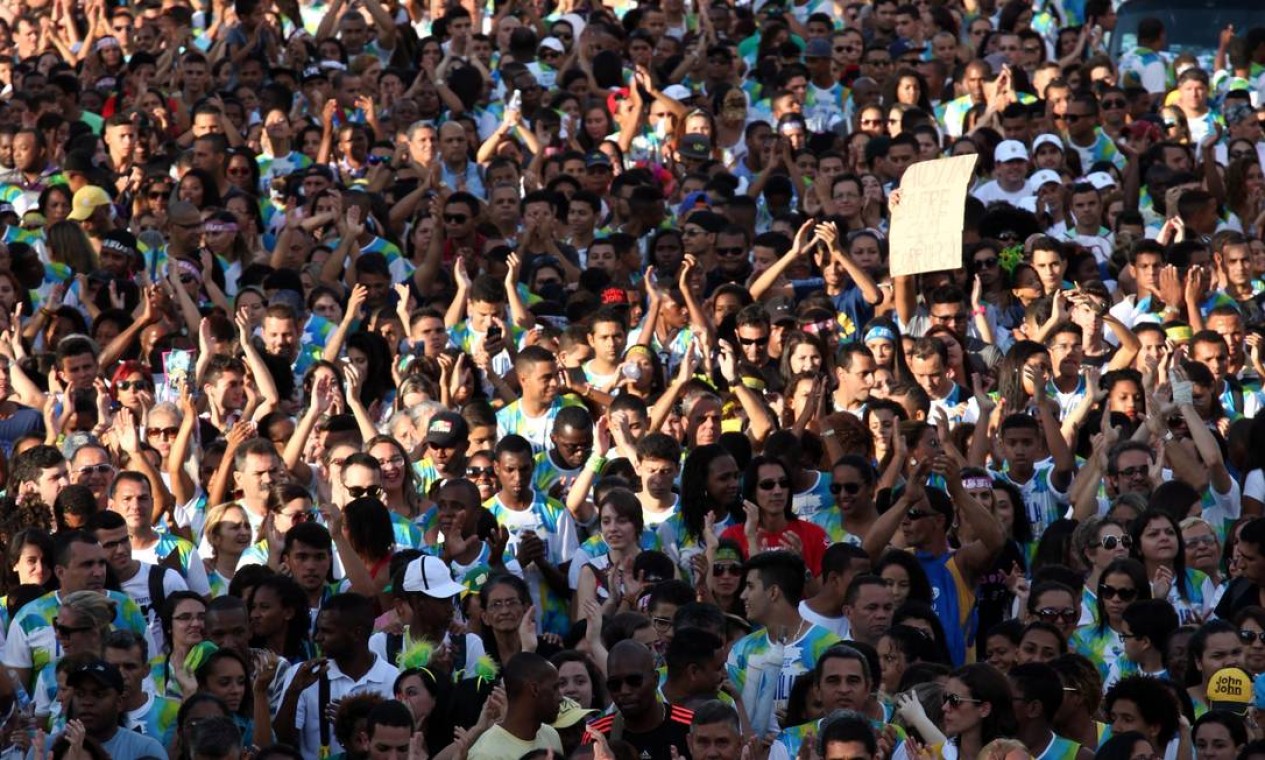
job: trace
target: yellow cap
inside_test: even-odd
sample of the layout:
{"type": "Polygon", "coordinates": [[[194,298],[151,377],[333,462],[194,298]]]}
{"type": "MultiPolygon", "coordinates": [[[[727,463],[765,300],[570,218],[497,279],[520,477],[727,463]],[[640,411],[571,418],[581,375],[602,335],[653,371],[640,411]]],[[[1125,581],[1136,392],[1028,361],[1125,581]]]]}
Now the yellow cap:
{"type": "Polygon", "coordinates": [[[102,188],[90,185],[81,188],[74,193],[72,200],[72,209],[68,215],[68,219],[75,221],[83,221],[89,218],[95,209],[111,203],[110,197],[102,188]]]}

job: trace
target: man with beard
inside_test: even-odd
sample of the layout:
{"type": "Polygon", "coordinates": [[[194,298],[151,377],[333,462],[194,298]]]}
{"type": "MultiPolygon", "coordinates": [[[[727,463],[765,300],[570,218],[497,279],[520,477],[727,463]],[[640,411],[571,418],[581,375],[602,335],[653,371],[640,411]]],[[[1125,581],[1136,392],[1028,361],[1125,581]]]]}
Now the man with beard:
{"type": "Polygon", "coordinates": [[[657,694],[658,677],[653,653],[641,643],[627,639],[617,643],[610,651],[607,660],[607,682],[616,712],[590,723],[590,731],[619,739],[632,745],[640,757],[671,758],[674,748],[683,760],[691,760],[688,742],[689,729],[695,713],[687,708],[659,701],[657,694]],[[615,731],[617,721],[621,724],[619,733],[615,731]]]}

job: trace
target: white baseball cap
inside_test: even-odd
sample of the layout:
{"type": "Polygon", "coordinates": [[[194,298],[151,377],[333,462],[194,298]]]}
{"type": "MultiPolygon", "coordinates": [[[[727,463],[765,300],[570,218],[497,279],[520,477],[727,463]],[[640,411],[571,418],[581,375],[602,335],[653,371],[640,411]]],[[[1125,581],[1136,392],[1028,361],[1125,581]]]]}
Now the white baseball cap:
{"type": "Polygon", "coordinates": [[[1065,153],[1065,146],[1061,138],[1056,135],[1048,133],[1044,133],[1036,137],[1033,142],[1032,150],[1035,153],[1040,146],[1048,144],[1053,146],[1065,153]]]}
{"type": "Polygon", "coordinates": [[[1107,172],[1100,171],[1093,172],[1086,176],[1085,180],[1100,191],[1117,186],[1116,180],[1107,172]]]}
{"type": "Polygon", "coordinates": [[[665,96],[674,100],[681,101],[694,97],[694,93],[688,87],[677,84],[669,86],[662,91],[665,96]]]}
{"type": "Polygon", "coordinates": [[[424,555],[409,563],[406,569],[402,590],[406,593],[421,593],[436,599],[448,599],[463,593],[466,589],[454,580],[448,567],[440,558],[429,555],[424,555]]]}
{"type": "Polygon", "coordinates": [[[1029,185],[1034,191],[1048,183],[1062,184],[1062,179],[1058,173],[1049,169],[1043,169],[1033,174],[1029,181],[1029,185]]]}
{"type": "Polygon", "coordinates": [[[561,40],[556,37],[548,36],[541,40],[540,44],[538,46],[538,50],[543,48],[552,50],[559,53],[565,53],[565,48],[561,40]]]}
{"type": "Polygon", "coordinates": [[[1027,161],[1029,157],[1027,150],[1021,141],[1013,140],[1003,140],[995,149],[994,159],[996,163],[1003,163],[1016,160],[1022,160],[1027,161]]]}

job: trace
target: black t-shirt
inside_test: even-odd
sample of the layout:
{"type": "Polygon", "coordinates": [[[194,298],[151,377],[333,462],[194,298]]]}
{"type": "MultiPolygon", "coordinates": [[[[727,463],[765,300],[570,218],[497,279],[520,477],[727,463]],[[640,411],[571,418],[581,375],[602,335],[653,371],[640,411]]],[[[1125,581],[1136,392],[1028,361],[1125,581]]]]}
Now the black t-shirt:
{"type": "Polygon", "coordinates": [[[693,715],[693,711],[683,707],[662,703],[665,710],[665,719],[653,730],[641,733],[633,732],[622,726],[622,731],[615,732],[615,720],[618,713],[603,717],[591,724],[592,728],[599,731],[612,740],[619,739],[631,745],[637,750],[640,760],[672,760],[672,748],[676,749],[679,757],[687,760],[691,758],[687,741],[689,730],[693,715]]]}

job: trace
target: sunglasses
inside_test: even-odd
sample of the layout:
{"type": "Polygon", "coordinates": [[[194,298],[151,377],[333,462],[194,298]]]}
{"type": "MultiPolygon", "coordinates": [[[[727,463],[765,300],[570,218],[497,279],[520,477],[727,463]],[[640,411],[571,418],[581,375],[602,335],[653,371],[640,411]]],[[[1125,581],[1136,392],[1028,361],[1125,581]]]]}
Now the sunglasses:
{"type": "Polygon", "coordinates": [[[305,510],[287,514],[281,513],[279,516],[288,518],[292,523],[296,524],[310,522],[314,522],[317,518],[317,514],[315,510],[305,510]]]}
{"type": "Polygon", "coordinates": [[[946,693],[943,697],[943,704],[949,706],[956,708],[968,703],[973,704],[981,704],[982,700],[962,696],[955,693],[946,693]]]}
{"type": "Polygon", "coordinates": [[[1046,622],[1052,622],[1060,619],[1066,622],[1072,622],[1079,618],[1079,610],[1072,608],[1043,608],[1037,611],[1038,618],[1046,622]]]}
{"type": "Polygon", "coordinates": [[[642,674],[633,674],[623,677],[608,677],[606,683],[609,692],[613,693],[619,691],[625,684],[631,689],[639,689],[646,683],[646,677],[642,674]]]}
{"type": "Polygon", "coordinates": [[[924,511],[910,508],[906,513],[906,518],[912,521],[916,521],[927,517],[931,517],[937,514],[936,512],[924,511]]]}
{"type": "Polygon", "coordinates": [[[170,192],[167,188],[163,190],[153,190],[148,193],[148,198],[152,200],[156,200],[166,198],[170,192]]]}
{"type": "Polygon", "coordinates": [[[1255,151],[1247,151],[1241,150],[1239,151],[1233,151],[1229,154],[1232,159],[1237,159],[1250,158],[1255,155],[1255,151]]]}
{"type": "Polygon", "coordinates": [[[1083,119],[1091,118],[1090,114],[1071,114],[1069,113],[1064,115],[1064,120],[1069,123],[1076,123],[1083,119]]]}
{"type": "Polygon", "coordinates": [[[1118,545],[1128,549],[1132,547],[1133,543],[1132,537],[1126,534],[1121,536],[1107,536],[1100,540],[1095,541],[1090,544],[1091,548],[1096,548],[1101,547],[1110,550],[1114,550],[1118,545]]]}
{"type": "Polygon", "coordinates": [[[1109,600],[1117,598],[1126,603],[1131,602],[1137,597],[1137,588],[1118,588],[1104,584],[1100,584],[1099,589],[1099,596],[1105,600],[1109,600]]]}
{"type": "Polygon", "coordinates": [[[738,337],[737,339],[740,345],[749,346],[767,346],[769,342],[769,337],[766,336],[761,338],[745,339],[738,337]]]}
{"type": "Polygon", "coordinates": [[[1241,642],[1246,645],[1249,645],[1258,640],[1263,644],[1265,644],[1265,631],[1256,632],[1244,629],[1239,629],[1238,635],[1241,642]]]}
{"type": "Polygon", "coordinates": [[[716,251],[718,255],[726,257],[743,255],[746,249],[742,247],[727,247],[723,248],[717,248],[716,251]]]}
{"type": "Polygon", "coordinates": [[[86,632],[92,630],[93,626],[66,626],[59,623],[57,618],[53,618],[53,626],[58,635],[63,636],[68,636],[73,634],[86,632]]]}
{"type": "Polygon", "coordinates": [[[494,467],[489,465],[484,467],[467,467],[467,475],[474,478],[483,477],[490,477],[494,475],[494,467]]]}
{"type": "Polygon", "coordinates": [[[716,577],[728,576],[737,577],[742,577],[742,566],[738,563],[714,563],[712,566],[712,575],[716,577]]]}
{"type": "Polygon", "coordinates": [[[148,383],[144,380],[139,380],[133,381],[123,380],[116,383],[115,386],[120,390],[129,390],[134,389],[139,391],[148,389],[148,383]]]}
{"type": "Polygon", "coordinates": [[[994,257],[986,259],[978,260],[975,263],[977,269],[991,269],[997,266],[999,262],[999,258],[994,257]]]}
{"type": "Polygon", "coordinates": [[[379,496],[382,492],[381,486],[373,485],[368,486],[355,486],[347,487],[347,492],[352,498],[373,497],[379,496]]]}
{"type": "Polygon", "coordinates": [[[179,427],[174,427],[158,428],[147,428],[146,433],[147,437],[152,437],[173,438],[179,433],[179,427]]]}
{"type": "Polygon", "coordinates": [[[836,496],[843,492],[853,495],[857,494],[862,489],[862,484],[855,482],[835,482],[830,484],[829,488],[831,493],[836,496]]]}
{"type": "Polygon", "coordinates": [[[113,465],[106,463],[92,465],[87,465],[76,469],[76,472],[81,475],[102,474],[108,474],[113,472],[113,465]]]}
{"type": "Polygon", "coordinates": [[[469,219],[468,215],[462,214],[443,214],[442,216],[444,221],[449,223],[460,224],[464,223],[469,219]]]}
{"type": "Polygon", "coordinates": [[[1102,101],[1102,107],[1109,109],[1121,109],[1127,107],[1127,102],[1122,99],[1111,99],[1102,101]]]}
{"type": "Polygon", "coordinates": [[[790,487],[790,482],[788,478],[774,479],[773,478],[758,481],[757,486],[760,490],[768,491],[777,488],[786,489],[790,487]]]}

